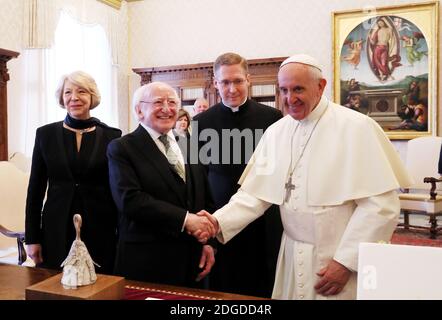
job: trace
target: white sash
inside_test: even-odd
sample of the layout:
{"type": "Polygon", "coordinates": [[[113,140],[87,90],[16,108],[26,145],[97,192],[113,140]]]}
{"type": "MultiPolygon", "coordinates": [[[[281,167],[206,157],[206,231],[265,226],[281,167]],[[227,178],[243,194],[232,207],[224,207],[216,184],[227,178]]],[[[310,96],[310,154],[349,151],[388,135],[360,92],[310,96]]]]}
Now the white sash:
{"type": "Polygon", "coordinates": [[[308,211],[295,211],[284,204],[280,206],[281,218],[285,232],[292,240],[305,242],[316,245],[336,248],[354,210],[355,203],[348,203],[343,205],[327,207],[324,209],[319,209],[308,211]]]}
{"type": "Polygon", "coordinates": [[[280,206],[281,218],[283,225],[285,234],[293,240],[305,242],[315,244],[315,225],[313,212],[301,212],[295,211],[291,209],[284,204],[280,206]]]}

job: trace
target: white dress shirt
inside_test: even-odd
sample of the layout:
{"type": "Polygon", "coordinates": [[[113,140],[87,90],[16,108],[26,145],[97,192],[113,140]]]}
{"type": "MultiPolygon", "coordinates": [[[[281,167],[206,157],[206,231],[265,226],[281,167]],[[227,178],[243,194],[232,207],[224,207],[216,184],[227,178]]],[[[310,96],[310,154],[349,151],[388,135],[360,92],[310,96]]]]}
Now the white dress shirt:
{"type": "MultiPolygon", "coordinates": [[[[178,160],[181,164],[184,169],[184,173],[185,171],[185,164],[183,155],[181,151],[173,133],[173,132],[172,128],[167,134],[168,140],[170,144],[170,147],[172,150],[177,156],[178,160]]],[[[161,152],[166,156],[166,150],[164,144],[158,138],[164,134],[159,133],[153,129],[145,125],[144,123],[140,122],[140,124],[149,134],[161,152]]],[[[181,230],[183,232],[186,224],[187,216],[189,213],[188,211],[187,213],[183,223],[181,230]]]]}

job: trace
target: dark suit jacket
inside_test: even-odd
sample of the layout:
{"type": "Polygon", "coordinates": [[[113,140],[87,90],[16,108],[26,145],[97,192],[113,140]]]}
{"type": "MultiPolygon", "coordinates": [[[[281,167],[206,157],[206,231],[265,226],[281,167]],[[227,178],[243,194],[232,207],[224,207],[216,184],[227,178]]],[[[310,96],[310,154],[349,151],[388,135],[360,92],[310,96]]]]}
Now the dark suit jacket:
{"type": "Polygon", "coordinates": [[[207,209],[212,205],[205,172],[199,165],[186,165],[186,183],[172,170],[166,158],[157,146],[149,134],[143,127],[139,126],[134,132],[112,142],[108,148],[110,178],[112,194],[119,211],[119,236],[116,266],[116,273],[132,279],[185,286],[196,286],[195,278],[198,272],[198,265],[202,250],[202,246],[191,236],[181,231],[187,211],[194,213],[202,209],[207,209]]]}
{"type": "Polygon", "coordinates": [[[73,225],[71,207],[75,192],[82,203],[86,212],[82,212],[83,224],[81,231],[81,238],[85,243],[93,260],[103,267],[96,270],[100,273],[111,273],[114,262],[116,241],[117,211],[110,192],[106,151],[107,146],[110,141],[121,136],[121,131],[104,125],[96,127],[96,135],[92,153],[90,155],[87,167],[80,177],[75,179],[68,162],[67,151],[63,137],[63,122],[56,122],[37,129],[32,161],[32,166],[27,196],[26,211],[26,244],[41,244],[45,267],[58,268],[68,254],[69,249],[74,239],[73,234],[68,231],[74,229],[73,225]],[[47,198],[43,205],[46,190],[47,198]]]}

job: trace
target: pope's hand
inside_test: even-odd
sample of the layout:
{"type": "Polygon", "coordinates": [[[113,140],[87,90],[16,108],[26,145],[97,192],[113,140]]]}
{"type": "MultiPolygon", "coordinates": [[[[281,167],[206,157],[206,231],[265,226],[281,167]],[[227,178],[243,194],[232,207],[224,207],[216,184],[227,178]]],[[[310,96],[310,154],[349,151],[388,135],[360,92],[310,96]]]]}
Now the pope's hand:
{"type": "Polygon", "coordinates": [[[219,225],[217,219],[212,215],[208,212],[204,210],[202,210],[196,214],[199,216],[203,216],[205,217],[213,224],[214,228],[214,232],[212,233],[206,233],[201,231],[203,230],[199,230],[193,234],[196,237],[201,241],[201,239],[206,239],[215,237],[219,232],[219,225]]]}
{"type": "Polygon", "coordinates": [[[329,264],[318,272],[317,275],[321,277],[320,279],[314,287],[317,293],[325,296],[334,295],[340,293],[348,281],[351,275],[351,270],[334,260],[331,260],[329,264]]]}

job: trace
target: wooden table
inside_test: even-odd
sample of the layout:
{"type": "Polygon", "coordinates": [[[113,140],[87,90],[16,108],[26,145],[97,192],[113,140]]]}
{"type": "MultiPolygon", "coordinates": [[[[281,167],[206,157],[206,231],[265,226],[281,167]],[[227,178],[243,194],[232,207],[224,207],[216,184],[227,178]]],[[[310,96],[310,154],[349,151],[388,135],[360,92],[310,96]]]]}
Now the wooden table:
{"type": "MultiPolygon", "coordinates": [[[[25,300],[25,287],[35,284],[59,273],[60,271],[46,269],[3,264],[0,263],[0,300],[25,300]]],[[[174,292],[180,294],[192,296],[203,297],[209,299],[234,300],[265,300],[267,299],[257,297],[226,293],[206,290],[180,287],[168,285],[149,283],[129,280],[125,280],[125,286],[131,288],[135,287],[150,290],[164,292],[174,292]]]]}
{"type": "Polygon", "coordinates": [[[39,268],[24,267],[16,265],[0,264],[0,300],[25,300],[25,288],[31,285],[40,282],[60,272],[57,271],[39,268]]]}

